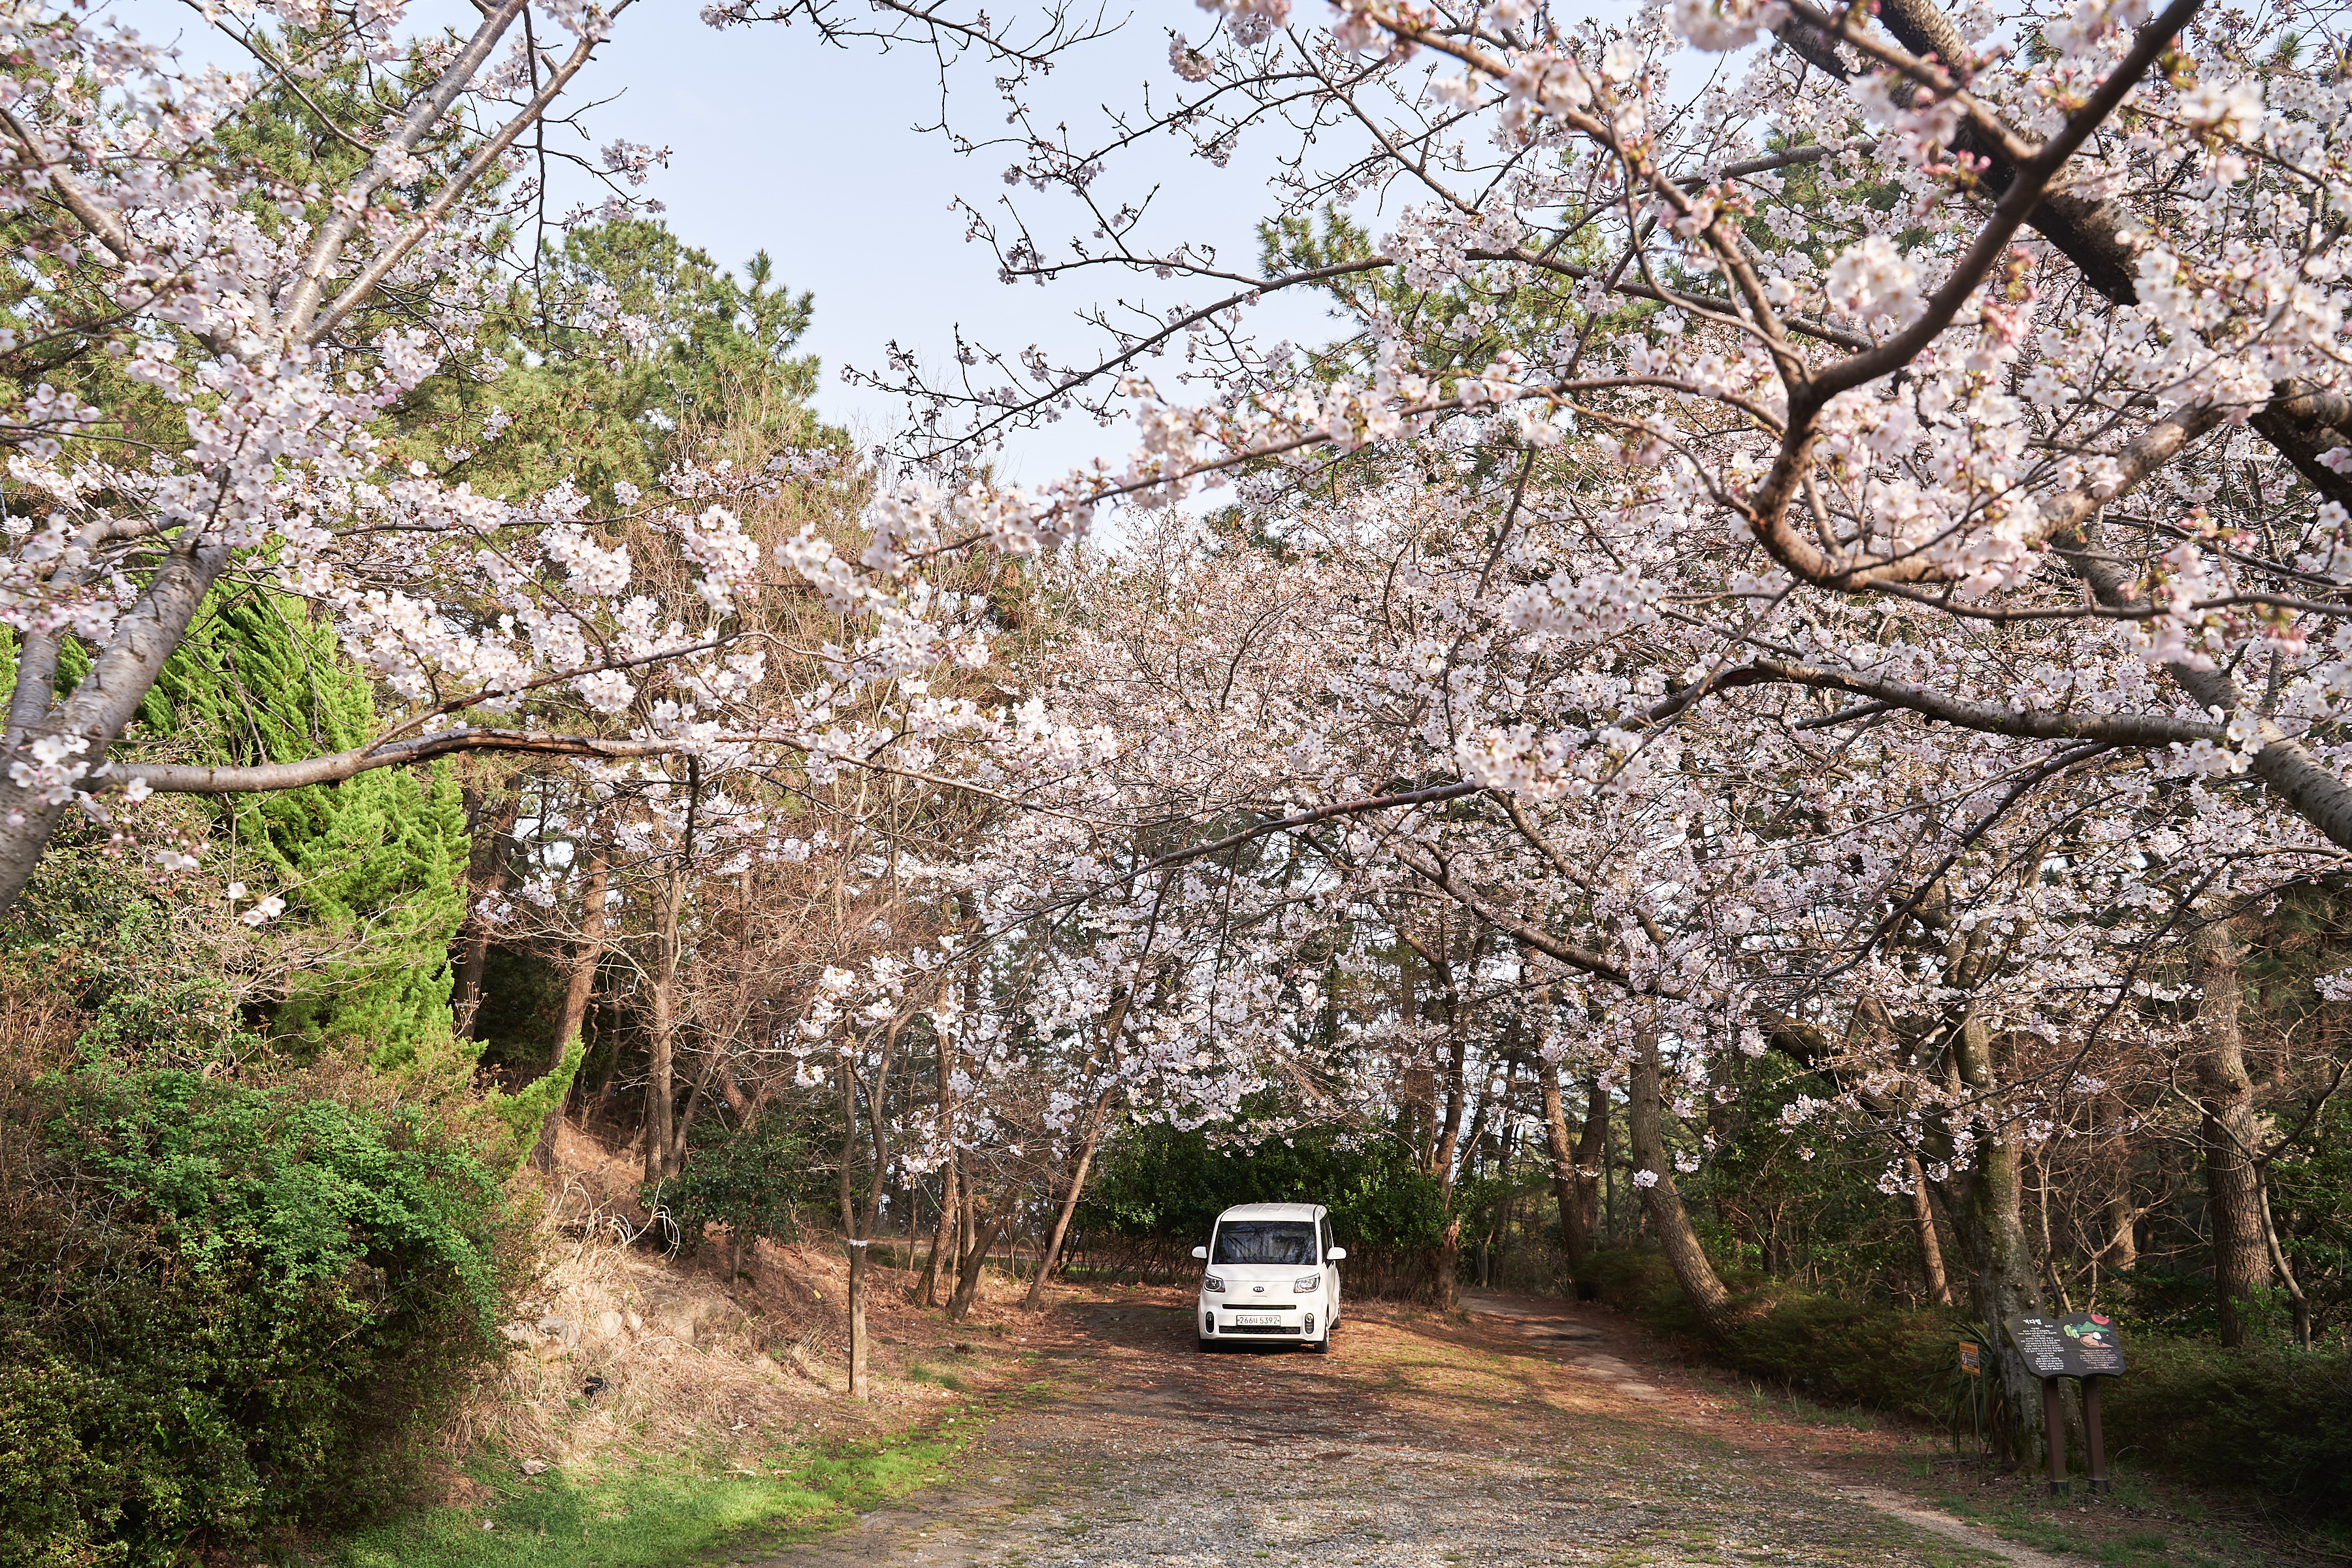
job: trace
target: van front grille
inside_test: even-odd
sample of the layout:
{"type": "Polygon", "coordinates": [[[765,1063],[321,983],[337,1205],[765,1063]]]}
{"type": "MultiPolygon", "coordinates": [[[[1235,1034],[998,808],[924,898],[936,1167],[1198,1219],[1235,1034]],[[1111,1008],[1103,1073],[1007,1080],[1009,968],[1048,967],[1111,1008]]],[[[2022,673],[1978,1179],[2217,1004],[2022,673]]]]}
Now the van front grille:
{"type": "Polygon", "coordinates": [[[1297,1325],[1229,1325],[1220,1331],[1231,1335],[1299,1335],[1302,1331],[1297,1325]]]}

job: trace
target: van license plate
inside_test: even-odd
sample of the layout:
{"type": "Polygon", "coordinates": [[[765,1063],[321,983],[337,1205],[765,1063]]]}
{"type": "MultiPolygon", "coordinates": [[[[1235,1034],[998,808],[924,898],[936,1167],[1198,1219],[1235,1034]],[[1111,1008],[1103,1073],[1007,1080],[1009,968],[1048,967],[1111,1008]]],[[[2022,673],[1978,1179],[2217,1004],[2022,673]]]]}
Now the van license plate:
{"type": "Polygon", "coordinates": [[[1270,1314],[1238,1314],[1234,1320],[1236,1326],[1279,1326],[1285,1321],[1277,1316],[1270,1314]]]}

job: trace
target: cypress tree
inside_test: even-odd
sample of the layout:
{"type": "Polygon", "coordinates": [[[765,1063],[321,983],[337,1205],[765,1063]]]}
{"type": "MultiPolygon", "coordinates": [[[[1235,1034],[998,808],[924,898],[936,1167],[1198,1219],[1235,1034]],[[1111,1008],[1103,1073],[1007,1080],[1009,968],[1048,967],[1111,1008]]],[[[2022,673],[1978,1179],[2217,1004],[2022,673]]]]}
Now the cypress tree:
{"type": "MultiPolygon", "coordinates": [[[[215,808],[233,874],[264,890],[273,890],[336,941],[334,955],[299,974],[273,1020],[278,1035],[320,1043],[346,1038],[362,1043],[378,1068],[403,1065],[429,1045],[450,1037],[453,975],[448,954],[465,910],[466,827],[459,791],[445,764],[424,770],[380,769],[335,784],[219,799],[215,808]]],[[[330,628],[299,599],[257,589],[209,605],[161,673],[139,713],[143,734],[196,760],[238,764],[284,761],[363,744],[376,727],[369,679],[340,650],[330,628]]]]}

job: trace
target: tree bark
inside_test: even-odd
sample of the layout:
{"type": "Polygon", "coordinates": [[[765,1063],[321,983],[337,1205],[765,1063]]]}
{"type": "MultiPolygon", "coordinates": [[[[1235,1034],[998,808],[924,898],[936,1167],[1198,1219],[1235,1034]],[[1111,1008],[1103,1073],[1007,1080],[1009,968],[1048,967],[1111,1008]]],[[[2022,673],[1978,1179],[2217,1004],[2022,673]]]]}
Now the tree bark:
{"type": "Polygon", "coordinates": [[[677,1174],[683,1151],[677,1131],[675,1111],[675,1056],[677,985],[679,964],[678,919],[685,894],[684,878],[673,868],[656,904],[655,913],[656,961],[648,986],[649,1064],[646,1100],[645,1180],[656,1181],[677,1174]]]}
{"type": "Polygon", "coordinates": [[[1040,1257],[1039,1265],[1024,1300],[1024,1309],[1034,1310],[1039,1306],[1046,1281],[1058,1264],[1070,1221],[1079,1201],[1097,1147],[1114,1089],[1107,1085],[1093,1106],[1085,1137],[1063,1199],[1040,1257]]]}
{"type": "Polygon", "coordinates": [[[1586,1110],[1577,1146],[1570,1151],[1557,1065],[1543,1061],[1540,1075],[1555,1191],[1561,1219],[1563,1247],[1578,1300],[1596,1300],[1597,1285],[1587,1276],[1600,1198],[1600,1169],[1604,1159],[1608,1101],[1597,1073],[1585,1079],[1586,1110]]]}
{"type": "Polygon", "coordinates": [[[1654,1180],[1642,1187],[1642,1199],[1679,1284],[1709,1334],[1719,1341],[1727,1338],[1733,1325],[1730,1297],[1704,1250],[1679,1197],[1664,1142],[1662,1071],[1656,1033],[1646,1026],[1637,1035],[1637,1057],[1628,1116],[1633,1163],[1638,1173],[1647,1172],[1654,1180]]]}
{"type": "MultiPolygon", "coordinates": [[[[582,923],[558,1026],[555,1061],[560,1065],[568,1052],[578,1048],[604,949],[609,882],[608,865],[604,847],[593,837],[595,826],[592,823],[585,851],[582,923]]],[[[541,1127],[532,1158],[533,1166],[543,1171],[552,1169],[555,1137],[564,1110],[560,1103],[551,1109],[541,1127]]]]}
{"type": "Polygon", "coordinates": [[[2109,1190],[2101,1210],[2108,1240],[2099,1256],[2101,1264],[2113,1272],[2128,1273],[2137,1266],[2136,1224],[2141,1211],[2133,1204],[2131,1194],[2132,1151],[2126,1132],[2129,1119],[2126,1107],[2118,1098],[2112,1100],[2108,1125],[2107,1153],[2113,1163],[2108,1172],[2109,1190]]]}
{"type": "Polygon", "coordinates": [[[2241,992],[2237,946],[2228,921],[2206,924],[2191,938],[2191,973],[2202,994],[2198,1010],[2195,1072],[2199,1086],[2216,1291],[2222,1342],[2232,1346],[2243,1344],[2247,1333],[2241,1307],[2271,1282],[2270,1264],[2262,1212],[2261,1181],[2252,1158],[2257,1138],[2252,1079],[2246,1068],[2240,1021],[2241,992]]]}
{"type": "Polygon", "coordinates": [[[847,1394],[854,1399],[867,1397],[867,1329],[865,1310],[865,1278],[868,1244],[860,1235],[858,1205],[853,1196],[852,1170],[858,1142],[855,1071],[851,1056],[845,1048],[837,1065],[840,1100],[844,1118],[843,1143],[837,1173],[837,1195],[848,1265],[849,1370],[847,1394]]]}
{"type": "Polygon", "coordinates": [[[1444,1225],[1434,1259],[1433,1299],[1440,1310],[1453,1310],[1456,1304],[1462,1217],[1454,1209],[1457,1158],[1466,1103],[1467,1016],[1443,947],[1433,957],[1439,964],[1438,977],[1446,993],[1450,1039],[1444,1086],[1445,1101],[1443,1123],[1433,1153],[1433,1167],[1439,1183],[1444,1225]]]}
{"type": "MultiPolygon", "coordinates": [[[[1998,1368],[2009,1395],[2019,1456],[2029,1462],[2038,1457],[2042,1437],[2041,1384],[2011,1343],[2002,1326],[2011,1316],[2042,1314],[2044,1304],[2022,1221],[2021,1156],[2013,1134],[2005,1127],[1984,1128],[1976,1145],[1975,1163],[1959,1205],[1964,1244],[1974,1268],[1978,1309],[1997,1352],[1998,1368]]],[[[1952,1053],[1961,1084],[1972,1095],[1985,1096],[1995,1088],[1996,1079],[1989,1031],[1971,1008],[1958,1024],[1952,1053]]]]}
{"type": "Polygon", "coordinates": [[[913,1300],[919,1307],[940,1305],[939,1289],[942,1257],[953,1259],[950,1248],[956,1236],[960,1200],[958,1178],[960,1163],[955,1146],[956,1103],[952,1077],[956,1069],[956,1052],[948,1029],[940,1028],[937,1037],[938,1068],[936,1091],[941,1139],[949,1152],[942,1164],[940,1205],[933,1245],[913,1300]]]}
{"type": "MultiPolygon", "coordinates": [[[[945,1312],[950,1321],[963,1321],[977,1295],[988,1256],[1005,1227],[1011,1205],[1000,1205],[998,1213],[983,1221],[975,1214],[967,1226],[971,1243],[962,1263],[956,1285],[945,1312]]],[[[972,1203],[976,1211],[981,1205],[977,1193],[972,1194],[972,1203]]]]}
{"type": "Polygon", "coordinates": [[[1925,1173],[1916,1155],[1905,1155],[1909,1182],[1913,1220],[1921,1255],[1923,1270],[1929,1300],[1938,1307],[1951,1307],[1955,1300],[1948,1277],[1925,1173]]]}
{"type": "Polygon", "coordinates": [[[956,1225],[961,1205],[957,1178],[957,1164],[951,1154],[941,1165],[941,1194],[934,1237],[925,1267],[912,1297],[916,1306],[929,1308],[944,1304],[940,1290],[943,1258],[947,1259],[948,1275],[952,1279],[956,1225]]]}

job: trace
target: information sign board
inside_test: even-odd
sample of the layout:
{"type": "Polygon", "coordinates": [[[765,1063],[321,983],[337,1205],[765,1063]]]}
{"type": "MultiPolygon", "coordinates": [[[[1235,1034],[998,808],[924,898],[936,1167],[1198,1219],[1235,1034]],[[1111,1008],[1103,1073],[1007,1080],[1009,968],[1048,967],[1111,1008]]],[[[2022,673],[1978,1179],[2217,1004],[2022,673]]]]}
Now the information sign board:
{"type": "Polygon", "coordinates": [[[2116,1376],[2126,1371],[2118,1331],[2109,1316],[2085,1312],[2059,1317],[2021,1316],[2007,1320],[2006,1327],[2011,1341],[2034,1375],[2041,1378],[2116,1376]]]}

